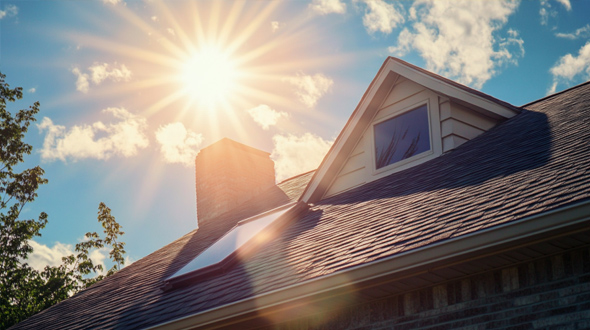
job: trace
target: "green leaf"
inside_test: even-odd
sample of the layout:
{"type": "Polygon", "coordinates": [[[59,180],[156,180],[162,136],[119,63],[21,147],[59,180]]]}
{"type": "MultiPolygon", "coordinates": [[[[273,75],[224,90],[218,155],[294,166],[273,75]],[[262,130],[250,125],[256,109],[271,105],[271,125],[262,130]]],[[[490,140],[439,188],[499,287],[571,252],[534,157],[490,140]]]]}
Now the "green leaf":
{"type": "Polygon", "coordinates": [[[41,108],[37,101],[29,108],[16,111],[14,115],[7,109],[7,104],[23,97],[21,87],[11,88],[5,81],[5,75],[0,73],[0,252],[0,330],[5,329],[57,303],[105,278],[97,273],[104,271],[102,265],[94,263],[90,256],[92,250],[102,248],[107,244],[111,249],[109,255],[114,265],[107,272],[107,276],[111,276],[124,265],[125,243],[119,241],[120,236],[124,234],[108,207],[103,203],[99,203],[98,220],[104,229],[105,239],[95,232],[85,233],[86,240],[77,244],[75,248],[76,253],[62,258],[62,264],[56,267],[48,266],[41,272],[32,269],[26,262],[28,256],[33,250],[29,243],[34,237],[41,236],[41,231],[47,223],[48,217],[46,213],[41,213],[37,219],[20,219],[20,213],[25,205],[36,198],[38,186],[49,183],[44,177],[44,170],[38,166],[18,172],[13,169],[23,162],[24,155],[32,153],[32,146],[23,141],[31,123],[36,120],[35,116],[41,108]]]}

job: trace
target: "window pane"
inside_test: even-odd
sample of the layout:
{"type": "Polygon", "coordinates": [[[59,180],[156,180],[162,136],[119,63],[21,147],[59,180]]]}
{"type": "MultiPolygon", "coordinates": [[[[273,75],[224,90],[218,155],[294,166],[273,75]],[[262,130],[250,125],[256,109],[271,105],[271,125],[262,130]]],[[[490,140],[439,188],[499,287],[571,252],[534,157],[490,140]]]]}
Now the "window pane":
{"type": "Polygon", "coordinates": [[[388,120],[380,123],[374,126],[376,164],[376,168],[378,169],[426,151],[430,150],[430,142],[427,104],[388,120]]]}
{"type": "Polygon", "coordinates": [[[274,221],[293,207],[285,207],[278,211],[267,214],[254,219],[245,221],[240,223],[233,229],[200,254],[171,277],[172,278],[213,265],[225,259],[251,239],[267,227],[274,221]]]}

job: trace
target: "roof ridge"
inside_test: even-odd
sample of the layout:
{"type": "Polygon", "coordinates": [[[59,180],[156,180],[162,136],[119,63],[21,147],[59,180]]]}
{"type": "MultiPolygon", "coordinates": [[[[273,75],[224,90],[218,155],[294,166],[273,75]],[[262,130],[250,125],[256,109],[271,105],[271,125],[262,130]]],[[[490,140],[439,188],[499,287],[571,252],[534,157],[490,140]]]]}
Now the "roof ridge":
{"type": "Polygon", "coordinates": [[[559,95],[570,91],[581,87],[587,84],[590,84],[590,80],[587,81],[579,84],[568,88],[559,92],[554,93],[541,98],[530,102],[520,106],[520,108],[524,108],[529,106],[540,102],[545,100],[559,95]]]}

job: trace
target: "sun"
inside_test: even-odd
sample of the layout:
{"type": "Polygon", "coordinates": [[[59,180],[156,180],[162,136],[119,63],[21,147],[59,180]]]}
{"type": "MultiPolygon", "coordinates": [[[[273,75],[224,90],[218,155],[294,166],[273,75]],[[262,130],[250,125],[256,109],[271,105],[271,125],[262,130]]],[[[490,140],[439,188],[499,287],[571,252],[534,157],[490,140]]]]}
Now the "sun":
{"type": "Polygon", "coordinates": [[[183,86],[184,94],[189,97],[191,101],[207,108],[214,108],[227,101],[232,97],[238,84],[237,80],[239,75],[238,68],[228,52],[216,46],[205,46],[196,51],[191,52],[184,62],[180,69],[181,82],[183,86]]]}
{"type": "Polygon", "coordinates": [[[279,110],[302,111],[292,100],[293,93],[290,87],[285,85],[285,78],[301,71],[314,70],[319,66],[334,65],[334,56],[308,58],[307,51],[324,41],[316,31],[306,27],[307,13],[297,17],[290,16],[291,24],[278,29],[272,23],[287,12],[282,7],[284,2],[274,1],[249,2],[237,1],[184,2],[176,7],[163,0],[149,1],[149,9],[158,15],[147,15],[129,6],[108,6],[121,20],[121,34],[116,38],[100,37],[91,33],[65,31],[59,35],[65,35],[71,41],[99,51],[113,58],[113,62],[124,63],[133,73],[132,79],[125,84],[105,84],[98,93],[98,86],[93,93],[99,97],[117,97],[138,109],[145,116],[159,122],[181,122],[215,138],[226,136],[240,136],[245,141],[253,138],[249,110],[261,105],[265,105],[279,110]]]}

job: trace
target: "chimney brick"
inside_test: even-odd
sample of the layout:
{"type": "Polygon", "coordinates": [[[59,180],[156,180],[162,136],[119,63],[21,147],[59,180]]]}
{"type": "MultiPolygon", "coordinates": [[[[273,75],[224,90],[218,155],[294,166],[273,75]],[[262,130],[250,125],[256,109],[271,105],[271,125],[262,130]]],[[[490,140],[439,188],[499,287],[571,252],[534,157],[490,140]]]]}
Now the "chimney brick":
{"type": "Polygon", "coordinates": [[[275,184],[275,178],[274,163],[270,158],[268,153],[225,138],[201,150],[195,159],[196,177],[197,211],[198,223],[200,227],[210,220],[228,211],[275,184]]]}

